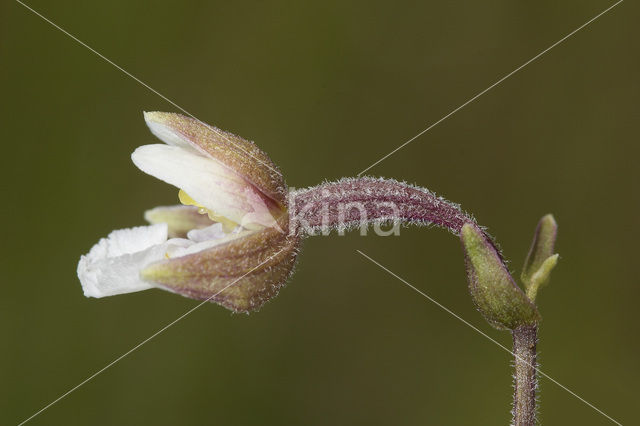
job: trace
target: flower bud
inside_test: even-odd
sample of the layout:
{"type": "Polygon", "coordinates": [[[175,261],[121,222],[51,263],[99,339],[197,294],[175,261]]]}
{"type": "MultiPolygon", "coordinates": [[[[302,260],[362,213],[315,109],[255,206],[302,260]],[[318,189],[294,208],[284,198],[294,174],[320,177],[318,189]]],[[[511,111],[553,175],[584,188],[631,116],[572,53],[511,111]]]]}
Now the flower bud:
{"type": "Polygon", "coordinates": [[[530,300],[534,300],[539,289],[548,284],[551,272],[558,262],[559,255],[554,254],[554,248],[557,235],[557,224],[554,218],[550,213],[541,218],[537,226],[531,246],[523,267],[521,278],[530,300]]]}
{"type": "Polygon", "coordinates": [[[540,316],[535,306],[516,284],[505,266],[496,249],[482,230],[472,223],[467,223],[462,227],[460,235],[465,256],[465,260],[471,296],[477,308],[486,320],[495,327],[499,329],[514,329],[520,326],[535,323],[540,320],[540,316]]]}

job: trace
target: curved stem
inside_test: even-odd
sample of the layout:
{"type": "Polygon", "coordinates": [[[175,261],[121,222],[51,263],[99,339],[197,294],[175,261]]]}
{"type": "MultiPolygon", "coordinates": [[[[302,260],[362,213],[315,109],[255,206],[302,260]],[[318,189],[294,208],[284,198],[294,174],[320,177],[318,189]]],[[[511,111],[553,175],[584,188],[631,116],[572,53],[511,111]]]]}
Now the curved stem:
{"type": "Polygon", "coordinates": [[[347,178],[304,189],[292,191],[290,195],[289,207],[293,231],[312,235],[318,231],[327,232],[333,229],[341,230],[352,227],[372,224],[378,222],[394,222],[418,225],[436,225],[447,229],[455,234],[459,234],[461,227],[468,222],[476,223],[474,219],[463,211],[458,205],[438,196],[426,189],[391,179],[364,177],[360,178],[347,178]]]}
{"type": "MultiPolygon", "coordinates": [[[[492,324],[501,328],[511,328],[519,324],[528,323],[539,316],[535,307],[517,286],[508,272],[497,246],[486,232],[477,226],[474,218],[466,213],[456,204],[437,196],[429,190],[390,179],[364,177],[360,178],[347,178],[300,190],[291,190],[289,198],[289,231],[299,236],[314,235],[319,232],[325,234],[332,230],[342,230],[384,222],[391,222],[416,225],[434,225],[444,228],[457,235],[464,234],[463,227],[467,224],[474,224],[470,228],[477,241],[475,253],[482,271],[502,271],[501,280],[485,272],[484,277],[490,277],[477,286],[482,290],[471,295],[485,318],[492,324]]],[[[517,426],[535,426],[536,402],[536,357],[537,325],[527,325],[513,329],[515,365],[515,386],[513,413],[513,424],[517,426]]],[[[472,273],[470,277],[472,283],[478,278],[472,273]]],[[[468,249],[462,237],[466,254],[468,249]]]]}
{"type": "Polygon", "coordinates": [[[512,331],[513,337],[513,343],[514,365],[515,370],[514,377],[514,387],[513,420],[512,424],[516,426],[531,426],[535,425],[536,419],[536,391],[537,387],[536,368],[537,368],[536,359],[537,325],[530,325],[517,328],[512,331]]]}

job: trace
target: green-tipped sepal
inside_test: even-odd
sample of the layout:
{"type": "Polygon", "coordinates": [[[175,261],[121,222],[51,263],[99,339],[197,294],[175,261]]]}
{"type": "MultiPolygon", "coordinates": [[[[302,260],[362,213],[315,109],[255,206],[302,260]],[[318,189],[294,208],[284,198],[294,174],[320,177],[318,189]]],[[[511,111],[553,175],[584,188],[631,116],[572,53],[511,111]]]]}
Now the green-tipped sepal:
{"type": "Polygon", "coordinates": [[[296,261],[301,237],[294,235],[289,235],[274,228],[265,228],[259,231],[244,231],[229,235],[213,247],[184,256],[166,259],[149,265],[140,272],[141,279],[156,286],[190,298],[215,302],[235,312],[249,312],[258,310],[263,304],[276,296],[280,288],[284,286],[291,274],[296,261]]]}
{"type": "Polygon", "coordinates": [[[467,223],[462,227],[460,235],[464,251],[470,292],[475,305],[483,316],[490,324],[499,329],[513,329],[525,325],[535,324],[540,320],[540,316],[535,306],[516,284],[505,266],[496,249],[482,230],[472,223],[467,223]]]}
{"type": "Polygon", "coordinates": [[[556,265],[559,258],[559,254],[554,254],[546,259],[542,264],[539,269],[535,272],[528,283],[527,288],[526,286],[527,295],[532,301],[535,300],[538,290],[542,287],[548,283],[551,272],[556,265]]]}
{"type": "Polygon", "coordinates": [[[539,289],[548,284],[551,271],[556,266],[559,256],[553,253],[557,234],[557,224],[554,218],[550,213],[540,219],[535,232],[531,247],[526,259],[521,276],[522,282],[530,299],[534,300],[539,289]]]}

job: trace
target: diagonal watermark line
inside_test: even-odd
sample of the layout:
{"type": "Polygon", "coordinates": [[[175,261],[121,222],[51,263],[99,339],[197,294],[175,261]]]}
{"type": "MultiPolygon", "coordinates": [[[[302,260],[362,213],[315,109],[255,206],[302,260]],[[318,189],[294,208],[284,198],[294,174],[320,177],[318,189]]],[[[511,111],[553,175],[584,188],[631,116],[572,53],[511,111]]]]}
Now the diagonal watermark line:
{"type": "MultiPolygon", "coordinates": [[[[359,250],[355,250],[361,255],[412,289],[472,329],[492,342],[505,351],[512,355],[513,355],[512,351],[485,333],[481,330],[446,307],[390,270],[366,254],[359,250]]],[[[585,404],[590,407],[609,420],[617,425],[621,426],[623,425],[595,406],[578,395],[574,392],[551,377],[538,368],[538,373],[563,389],[578,399],[585,404]]],[[[527,362],[523,359],[519,358],[520,361],[527,362]]]]}
{"type": "Polygon", "coordinates": [[[247,272],[208,298],[189,310],[162,328],[127,351],[99,370],[94,373],[78,384],[21,422],[18,426],[21,426],[28,422],[63,399],[67,396],[99,375],[129,355],[154,338],[186,317],[224,291],[261,266],[265,264],[285,250],[286,247],[280,250],[247,272]]]}
{"type": "Polygon", "coordinates": [[[620,0],[577,28],[518,67],[498,80],[494,83],[465,102],[423,130],[360,172],[356,176],[360,176],[378,164],[394,154],[436,126],[468,105],[501,83],[557,46],[599,18],[624,1],[620,0]]]}
{"type": "Polygon", "coordinates": [[[282,176],[280,171],[256,157],[231,140],[222,132],[218,129],[200,120],[191,113],[147,84],[143,81],[120,66],[67,31],[31,7],[19,0],[14,0],[19,4],[39,17],[43,20],[81,45],[140,84],[141,85],[192,118],[200,121],[216,134],[235,148],[268,168],[278,176],[282,176]]]}

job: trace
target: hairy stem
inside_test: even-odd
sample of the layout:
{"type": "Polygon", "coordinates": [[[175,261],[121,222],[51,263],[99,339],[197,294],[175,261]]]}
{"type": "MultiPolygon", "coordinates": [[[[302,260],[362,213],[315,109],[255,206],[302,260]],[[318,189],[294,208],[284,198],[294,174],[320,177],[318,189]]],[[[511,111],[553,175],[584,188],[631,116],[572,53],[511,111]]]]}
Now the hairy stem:
{"type": "Polygon", "coordinates": [[[528,325],[519,327],[513,330],[513,343],[514,363],[515,369],[514,378],[515,382],[514,386],[513,421],[513,426],[531,426],[535,425],[536,419],[536,389],[537,387],[536,366],[537,325],[528,325]]]}
{"type": "Polygon", "coordinates": [[[455,234],[459,234],[461,227],[468,222],[475,223],[474,219],[466,213],[456,204],[437,196],[429,190],[391,179],[364,177],[360,178],[347,178],[334,182],[328,182],[317,186],[290,192],[290,211],[292,215],[292,226],[295,231],[310,234],[320,231],[339,230],[380,222],[394,222],[417,225],[434,225],[447,229],[455,234]]]}

